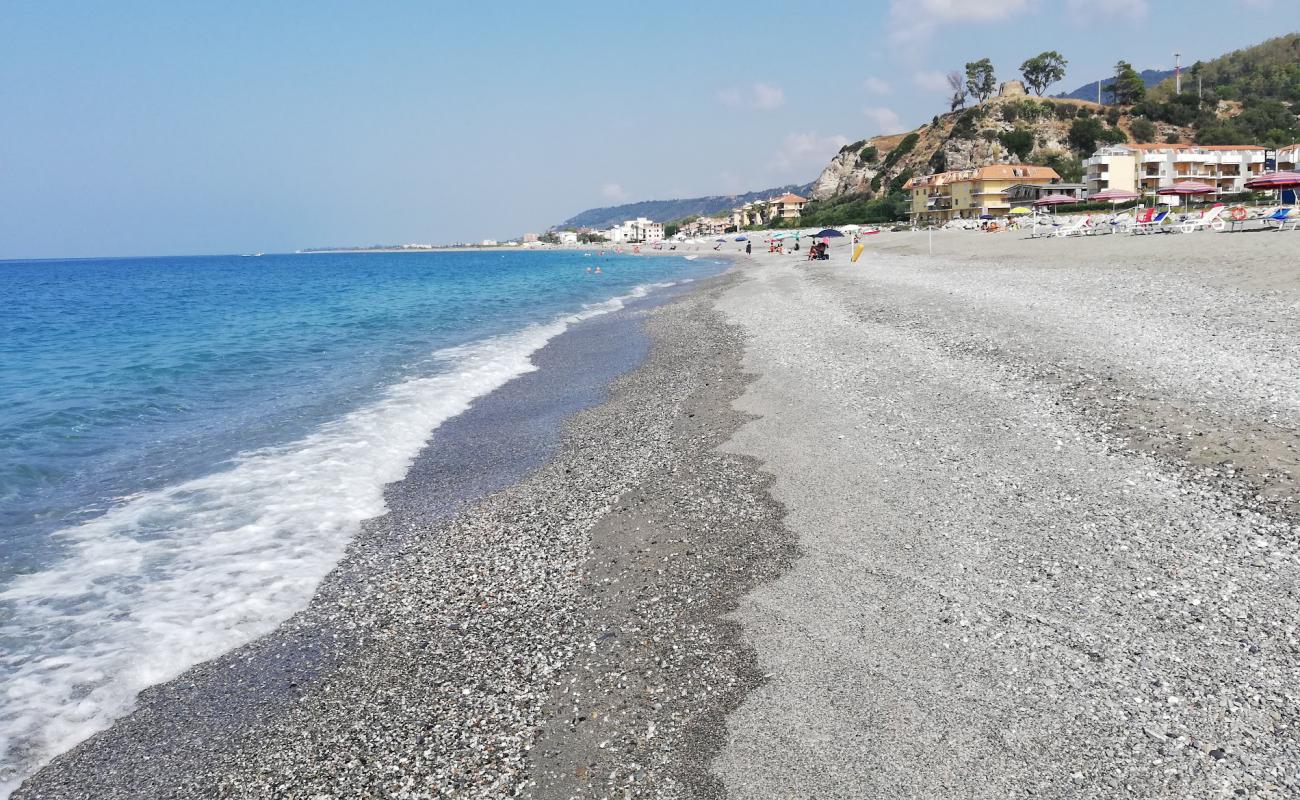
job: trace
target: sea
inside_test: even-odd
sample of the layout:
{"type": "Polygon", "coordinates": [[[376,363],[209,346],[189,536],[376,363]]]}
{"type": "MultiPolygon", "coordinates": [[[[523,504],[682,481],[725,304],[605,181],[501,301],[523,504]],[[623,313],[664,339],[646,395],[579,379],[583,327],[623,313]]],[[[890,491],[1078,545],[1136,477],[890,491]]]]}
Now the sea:
{"type": "Polygon", "coordinates": [[[531,356],[574,326],[723,269],[717,259],[577,251],[342,253],[0,262],[0,799],[42,764],[131,711],[138,692],[267,633],[304,607],[365,520],[385,513],[384,485],[400,480],[437,428],[511,380],[535,369],[531,356]]]}

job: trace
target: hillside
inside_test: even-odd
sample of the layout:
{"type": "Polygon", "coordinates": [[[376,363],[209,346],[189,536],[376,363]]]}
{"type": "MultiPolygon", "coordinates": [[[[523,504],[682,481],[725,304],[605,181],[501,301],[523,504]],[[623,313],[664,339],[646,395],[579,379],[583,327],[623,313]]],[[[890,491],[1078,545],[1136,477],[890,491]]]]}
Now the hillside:
{"type": "Polygon", "coordinates": [[[694,216],[709,216],[723,213],[749,202],[765,199],[788,192],[805,195],[811,188],[810,184],[779,187],[737,195],[712,196],[682,199],[644,201],[609,207],[589,209],[574,216],[557,226],[556,229],[586,227],[599,229],[618,224],[626,220],[644,217],[657,222],[667,222],[694,216]]]}
{"type": "MultiPolygon", "coordinates": [[[[813,183],[811,213],[823,213],[830,205],[858,204],[857,212],[883,216],[900,208],[902,186],[910,176],[1003,163],[1038,163],[1054,167],[1066,181],[1080,180],[1081,162],[1101,144],[1127,142],[1282,145],[1300,141],[1300,123],[1294,111],[1300,106],[1300,35],[1288,34],[1207,62],[1198,62],[1185,70],[1182,95],[1174,94],[1172,77],[1158,81],[1138,102],[1126,106],[1106,105],[1066,96],[1039,99],[1021,95],[994,97],[965,110],[939,115],[910,133],[861,140],[842,149],[813,183]],[[1204,92],[1199,99],[1195,91],[1198,76],[1204,92]]],[[[1159,78],[1162,73],[1149,71],[1140,74],[1145,84],[1159,78]]]]}
{"type": "Polygon", "coordinates": [[[1157,122],[1184,126],[1190,129],[1195,142],[1202,144],[1250,144],[1280,146],[1300,141],[1300,122],[1295,114],[1300,104],[1300,34],[1292,33],[1191,66],[1184,78],[1182,95],[1175,94],[1173,80],[1166,80],[1149,91],[1146,98],[1132,107],[1131,112],[1157,122]],[[1199,78],[1201,96],[1195,93],[1199,78]]]}
{"type": "MultiPolygon", "coordinates": [[[[941,115],[908,134],[872,138],[846,146],[832,160],[813,184],[812,199],[823,200],[852,194],[871,198],[898,192],[909,177],[937,171],[965,169],[1000,163],[1046,163],[1068,178],[1078,179],[1078,156],[1091,151],[1098,142],[1128,140],[1130,119],[1125,115],[1087,101],[1017,96],[994,98],[970,108],[941,115]]],[[[1163,135],[1180,135],[1180,129],[1170,126],[1163,135]]]]}
{"type": "MultiPolygon", "coordinates": [[[[1061,99],[1076,99],[1096,102],[1097,96],[1097,80],[1093,80],[1070,92],[1056,95],[1054,96],[1061,99]]],[[[1174,70],[1143,70],[1139,74],[1148,89],[1174,77],[1174,70]]],[[[1113,76],[1108,76],[1100,78],[1103,88],[1113,82],[1113,76]]],[[[1107,93],[1103,92],[1103,102],[1110,102],[1112,98],[1107,93]]]]}

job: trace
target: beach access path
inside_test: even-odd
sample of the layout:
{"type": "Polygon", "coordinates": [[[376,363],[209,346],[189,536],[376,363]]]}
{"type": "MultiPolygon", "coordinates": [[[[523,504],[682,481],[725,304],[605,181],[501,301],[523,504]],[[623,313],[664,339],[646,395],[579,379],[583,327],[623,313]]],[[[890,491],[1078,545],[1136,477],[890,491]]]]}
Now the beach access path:
{"type": "Polygon", "coordinates": [[[763,254],[739,266],[743,276],[718,306],[747,336],[743,367],[757,376],[736,406],[755,417],[723,449],[760,459],[802,553],[791,570],[745,597],[736,615],[767,679],[727,720],[728,744],[713,764],[731,798],[1283,797],[1300,790],[1300,658],[1296,481],[1300,474],[1300,294],[1293,240],[1265,234],[1029,241],[1013,234],[944,233],[869,236],[862,260],[850,265],[843,244],[829,263],[763,254]]]}

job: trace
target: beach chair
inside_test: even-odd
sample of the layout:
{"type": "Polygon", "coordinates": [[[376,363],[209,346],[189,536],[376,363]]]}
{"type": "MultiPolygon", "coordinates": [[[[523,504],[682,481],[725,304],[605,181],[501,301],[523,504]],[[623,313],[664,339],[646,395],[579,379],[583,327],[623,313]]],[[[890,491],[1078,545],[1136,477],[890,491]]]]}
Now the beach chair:
{"type": "Polygon", "coordinates": [[[1215,206],[1207,211],[1199,219],[1190,219],[1181,223],[1178,229],[1185,233],[1190,233],[1199,229],[1212,228],[1217,231],[1222,231],[1227,227],[1222,217],[1227,207],[1221,204],[1215,206]]]}
{"type": "Polygon", "coordinates": [[[1296,222],[1300,220],[1300,216],[1296,216],[1293,209],[1289,207],[1282,207],[1277,209],[1271,214],[1263,218],[1263,224],[1267,227],[1276,225],[1278,230],[1284,230],[1289,222],[1294,227],[1296,222]]]}
{"type": "Polygon", "coordinates": [[[1089,233],[1092,226],[1091,216],[1086,216],[1081,219],[1076,221],[1072,224],[1059,228],[1054,235],[1061,238],[1079,235],[1085,235],[1089,233]]]}
{"type": "Polygon", "coordinates": [[[1135,234],[1143,234],[1157,232],[1168,216],[1169,212],[1166,210],[1158,213],[1151,217],[1145,222],[1139,222],[1134,224],[1130,229],[1130,233],[1135,234]]]}

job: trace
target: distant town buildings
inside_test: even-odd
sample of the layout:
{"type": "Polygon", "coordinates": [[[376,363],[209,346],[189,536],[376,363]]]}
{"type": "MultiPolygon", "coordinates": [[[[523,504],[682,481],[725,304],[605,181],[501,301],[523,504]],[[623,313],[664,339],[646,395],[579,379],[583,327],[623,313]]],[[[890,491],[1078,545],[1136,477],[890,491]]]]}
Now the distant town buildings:
{"type": "Polygon", "coordinates": [[[577,231],[560,231],[555,234],[559,244],[563,246],[569,246],[576,245],[579,240],[577,231]]]}
{"type": "Polygon", "coordinates": [[[521,239],[522,243],[526,244],[537,243],[539,240],[539,236],[535,233],[525,233],[521,239]]]}
{"type": "Polygon", "coordinates": [[[620,225],[614,226],[601,234],[609,241],[613,243],[639,243],[661,241],[664,237],[664,225],[640,216],[638,219],[626,221],[620,225]]]}
{"type": "Polygon", "coordinates": [[[1007,214],[1012,208],[1009,192],[1012,186],[1023,185],[1042,186],[1060,184],[1060,177],[1053,169],[1043,166],[1002,164],[970,169],[945,172],[911,178],[903,186],[910,199],[909,217],[917,224],[942,224],[953,219],[976,219],[983,215],[1001,216],[1007,214]]]}

